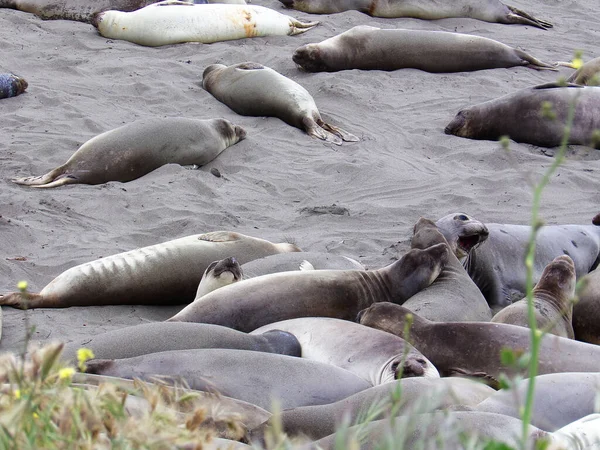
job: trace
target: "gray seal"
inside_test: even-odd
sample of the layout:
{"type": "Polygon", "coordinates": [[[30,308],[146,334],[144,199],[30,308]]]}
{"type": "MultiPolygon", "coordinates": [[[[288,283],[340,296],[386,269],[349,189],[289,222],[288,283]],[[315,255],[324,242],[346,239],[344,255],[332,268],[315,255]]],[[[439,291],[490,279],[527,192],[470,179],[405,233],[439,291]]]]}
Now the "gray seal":
{"type": "Polygon", "coordinates": [[[288,0],[279,0],[287,7],[306,12],[320,14],[329,14],[355,10],[377,17],[394,18],[407,17],[431,20],[462,17],[471,18],[494,23],[528,25],[544,29],[551,28],[552,24],[534,17],[529,14],[496,0],[469,0],[447,1],[441,2],[436,0],[288,0]]]}
{"type": "Polygon", "coordinates": [[[567,143],[600,148],[600,141],[594,140],[594,132],[600,128],[600,88],[579,86],[575,84],[565,84],[550,83],[521,90],[459,111],[455,118],[446,126],[445,133],[472,139],[497,140],[504,135],[515,141],[545,147],[555,147],[561,145],[570,106],[575,105],[575,113],[567,143]],[[543,116],[541,112],[544,104],[549,104],[553,113],[543,116]]]}
{"type": "Polygon", "coordinates": [[[600,84],[600,56],[591,60],[586,63],[570,76],[567,80],[568,82],[580,85],[585,85],[596,86],[600,84]]]}
{"type": "MultiPolygon", "coordinates": [[[[458,242],[457,257],[464,258],[463,264],[471,277],[495,312],[508,305],[525,297],[526,289],[526,278],[525,255],[532,227],[524,225],[489,223],[485,224],[489,234],[488,238],[478,246],[472,246],[466,243],[472,242],[471,234],[483,225],[480,221],[465,214],[460,213],[446,215],[435,223],[449,241],[458,242]]],[[[577,276],[580,278],[596,268],[600,260],[600,227],[596,225],[546,225],[539,229],[536,245],[536,251],[534,263],[534,283],[538,281],[545,267],[556,257],[564,254],[569,255],[574,262],[577,276]]]]}
{"type": "Polygon", "coordinates": [[[394,70],[406,68],[414,68],[433,73],[444,73],[524,66],[536,69],[556,70],[556,65],[545,63],[522,51],[488,38],[458,33],[402,29],[381,29],[377,27],[361,25],[319,43],[308,44],[296,49],[292,57],[294,62],[304,69],[311,72],[333,72],[352,69],[375,70],[394,70]]]}
{"type": "Polygon", "coordinates": [[[399,260],[381,269],[369,271],[351,270],[316,270],[285,272],[261,276],[223,287],[206,295],[189,305],[168,320],[219,324],[243,331],[249,332],[273,322],[302,317],[330,317],[354,321],[359,311],[376,302],[385,301],[402,302],[433,282],[442,270],[448,256],[447,246],[437,245],[424,250],[411,250],[399,260]]]}
{"type": "Polygon", "coordinates": [[[41,176],[12,179],[17,184],[41,188],[50,188],[70,184],[99,184],[115,181],[125,182],[134,180],[168,163],[203,166],[217,157],[223,150],[245,138],[246,132],[240,127],[224,119],[203,120],[180,118],[155,118],[140,120],[103,133],[85,142],[69,159],[66,163],[41,176]]]}
{"type": "Polygon", "coordinates": [[[182,379],[193,389],[214,392],[251,403],[268,410],[272,409],[274,400],[279,401],[279,405],[282,409],[334,402],[370,387],[368,382],[340,368],[330,365],[295,357],[245,350],[219,349],[189,350],[154,353],[126,359],[108,360],[92,360],[87,362],[87,369],[89,373],[130,378],[136,377],[145,380],[156,377],[182,379]]]}
{"type": "Polygon", "coordinates": [[[234,257],[230,257],[217,261],[213,261],[205,270],[197,290],[195,298],[199,298],[206,294],[224,286],[240,281],[243,276],[243,271],[240,264],[238,262],[234,257]]]}
{"type": "Polygon", "coordinates": [[[402,377],[440,377],[437,369],[417,350],[401,338],[378,330],[345,320],[323,317],[305,317],[272,323],[253,331],[251,335],[277,330],[285,331],[296,337],[301,345],[301,357],[312,360],[334,365],[347,370],[364,379],[372,385],[388,383],[402,377]]]}
{"type": "Polygon", "coordinates": [[[251,116],[270,116],[277,117],[290,125],[305,131],[310,136],[339,145],[344,141],[354,142],[359,140],[356,136],[323,121],[313,98],[307,90],[302,86],[272,69],[253,62],[247,62],[230,66],[215,64],[209,66],[204,70],[202,84],[205,90],[240,115],[251,116]]]}
{"type": "MultiPolygon", "coordinates": [[[[576,276],[574,263],[568,255],[562,255],[555,258],[544,270],[533,291],[533,301],[537,327],[546,330],[551,333],[565,338],[574,339],[574,332],[572,323],[573,303],[575,292],[576,276]]],[[[527,297],[508,306],[495,314],[491,321],[497,323],[506,323],[525,327],[529,327],[528,304],[527,297]]]]}
{"type": "Polygon", "coordinates": [[[63,353],[64,358],[70,361],[76,361],[77,350],[83,347],[91,349],[97,359],[116,359],[129,358],[151,353],[156,353],[165,351],[210,348],[236,349],[276,353],[292,356],[301,356],[301,345],[294,336],[287,332],[276,330],[255,335],[251,335],[216,325],[188,323],[162,322],[156,322],[127,327],[80,339],[65,346],[63,353]]]}

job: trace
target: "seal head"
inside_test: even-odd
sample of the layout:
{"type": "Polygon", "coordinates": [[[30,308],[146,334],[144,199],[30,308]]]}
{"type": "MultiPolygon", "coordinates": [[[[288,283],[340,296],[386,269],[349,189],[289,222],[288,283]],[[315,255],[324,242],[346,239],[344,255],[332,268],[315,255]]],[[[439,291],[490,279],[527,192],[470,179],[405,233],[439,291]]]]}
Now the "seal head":
{"type": "Polygon", "coordinates": [[[487,239],[489,235],[489,231],[485,224],[463,213],[453,213],[439,219],[435,224],[442,233],[456,256],[461,259],[467,256],[469,252],[478,246],[487,239]]]}

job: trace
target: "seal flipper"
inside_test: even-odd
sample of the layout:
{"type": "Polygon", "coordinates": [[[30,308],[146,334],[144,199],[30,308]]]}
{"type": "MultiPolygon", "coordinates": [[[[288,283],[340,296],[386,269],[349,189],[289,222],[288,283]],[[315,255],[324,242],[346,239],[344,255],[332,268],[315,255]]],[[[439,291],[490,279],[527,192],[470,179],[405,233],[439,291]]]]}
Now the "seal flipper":
{"type": "Polygon", "coordinates": [[[315,270],[314,266],[309,261],[305,260],[304,260],[300,263],[299,268],[300,269],[298,270],[303,271],[315,270]]]}
{"type": "Polygon", "coordinates": [[[197,239],[212,242],[225,242],[236,241],[240,239],[239,233],[224,231],[214,231],[216,232],[211,232],[200,235],[197,239]]]}
{"type": "Polygon", "coordinates": [[[542,61],[534,57],[519,49],[515,49],[515,51],[520,58],[525,61],[529,63],[525,66],[536,70],[547,70],[558,71],[558,63],[549,64],[542,61]]]}
{"type": "Polygon", "coordinates": [[[0,306],[10,306],[19,309],[23,310],[49,306],[51,307],[54,305],[45,305],[44,298],[42,295],[38,294],[27,293],[27,299],[20,291],[0,296],[0,306]]]}
{"type": "Polygon", "coordinates": [[[302,121],[306,133],[313,137],[338,145],[342,145],[343,140],[339,137],[327,131],[319,126],[316,121],[309,117],[305,117],[302,121]]]}
{"type": "Polygon", "coordinates": [[[11,179],[11,181],[17,184],[36,187],[54,187],[66,184],[77,183],[76,179],[71,175],[64,175],[64,166],[60,166],[43,175],[11,179]]]}
{"type": "Polygon", "coordinates": [[[335,135],[340,137],[343,141],[350,142],[358,142],[359,138],[350,133],[349,133],[342,129],[329,124],[319,119],[317,122],[319,126],[335,135]]]}
{"type": "Polygon", "coordinates": [[[303,33],[310,30],[316,26],[320,23],[319,21],[311,22],[301,22],[295,19],[291,18],[290,22],[291,30],[289,35],[295,35],[303,33]]]}
{"type": "Polygon", "coordinates": [[[519,24],[528,25],[540,28],[545,30],[553,27],[553,24],[536,18],[514,7],[508,5],[504,5],[509,9],[510,13],[506,17],[506,23],[511,24],[519,24]]]}

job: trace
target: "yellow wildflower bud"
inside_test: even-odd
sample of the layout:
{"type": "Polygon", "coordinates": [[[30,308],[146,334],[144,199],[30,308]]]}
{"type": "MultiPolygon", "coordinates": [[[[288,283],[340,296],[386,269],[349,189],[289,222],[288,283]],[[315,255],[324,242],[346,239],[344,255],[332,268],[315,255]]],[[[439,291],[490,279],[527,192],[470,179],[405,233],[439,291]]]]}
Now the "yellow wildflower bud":
{"type": "Polygon", "coordinates": [[[14,391],[14,396],[16,399],[20,399],[21,397],[21,391],[18,389],[14,391]]]}
{"type": "Polygon", "coordinates": [[[70,379],[75,372],[74,368],[68,367],[59,370],[59,378],[62,379],[70,379]]]}
{"type": "Polygon", "coordinates": [[[78,366],[81,371],[85,371],[85,362],[90,359],[93,359],[95,356],[92,350],[87,348],[80,348],[77,352],[78,366]]]}
{"type": "Polygon", "coordinates": [[[28,282],[24,280],[23,281],[19,281],[17,285],[18,289],[23,292],[24,291],[26,290],[28,286],[28,282]]]}
{"type": "Polygon", "coordinates": [[[572,65],[574,69],[578,69],[582,67],[584,63],[582,59],[581,58],[576,56],[571,62],[572,65]]]}

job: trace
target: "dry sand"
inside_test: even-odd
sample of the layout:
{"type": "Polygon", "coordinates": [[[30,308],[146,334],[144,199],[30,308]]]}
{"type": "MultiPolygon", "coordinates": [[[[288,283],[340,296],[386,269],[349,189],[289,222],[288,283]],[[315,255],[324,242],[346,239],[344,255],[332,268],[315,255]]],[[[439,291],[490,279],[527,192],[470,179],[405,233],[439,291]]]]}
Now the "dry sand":
{"type": "MultiPolygon", "coordinates": [[[[302,20],[322,20],[321,25],[303,35],[249,39],[212,44],[184,44],[152,49],[101,37],[91,25],[67,21],[43,21],[28,13],[0,9],[0,72],[15,72],[30,82],[26,94],[0,102],[0,292],[14,291],[18,280],[28,280],[31,292],[37,292],[65,269],[100,257],[191,234],[228,229],[276,241],[291,240],[305,250],[335,253],[354,257],[373,269],[387,264],[407,249],[412,226],[421,215],[433,219],[461,210],[483,221],[528,224],[531,193],[526,177],[537,178],[552,162],[552,150],[512,142],[510,155],[496,142],[470,140],[444,134],[444,128],[461,108],[572,73],[564,67],[560,73],[523,68],[497,69],[469,73],[433,74],[411,69],[390,72],[358,70],[315,74],[298,71],[290,56],[299,45],[320,41],[360,24],[392,28],[456,31],[488,37],[522,49],[545,61],[570,61],[576,48],[584,51],[584,60],[598,56],[600,12],[589,0],[513,0],[509,3],[555,24],[549,31],[526,26],[493,24],[470,19],[427,21],[412,19],[378,19],[356,12],[319,16],[282,9],[278,0],[254,0],[253,4],[270,7],[302,20]],[[102,132],[142,117],[223,117],[246,128],[249,138],[226,150],[210,164],[196,171],[171,164],[135,181],[94,186],[76,185],[40,191],[10,183],[12,177],[42,174],[66,161],[82,143],[102,132]],[[318,141],[274,118],[240,117],[201,88],[201,73],[212,63],[234,64],[245,61],[261,62],[300,83],[313,95],[324,119],[362,138],[339,147],[318,141]],[[311,208],[336,204],[348,210],[344,215],[310,213],[311,208]],[[209,172],[215,166],[224,176],[218,179],[209,172]]],[[[567,160],[545,192],[541,214],[548,223],[589,223],[600,207],[600,151],[571,145],[567,160]]],[[[35,339],[73,339],[123,326],[170,317],[178,308],[123,306],[29,311],[29,320],[37,326],[35,339]]],[[[24,333],[25,312],[5,307],[1,349],[17,349],[24,333]]]]}

